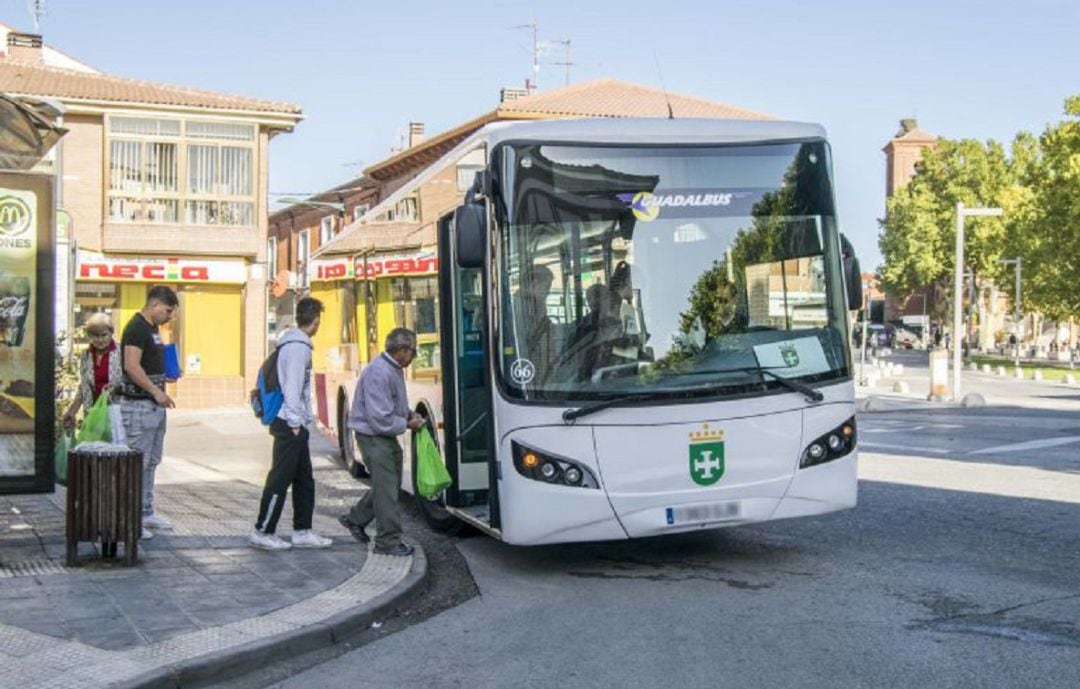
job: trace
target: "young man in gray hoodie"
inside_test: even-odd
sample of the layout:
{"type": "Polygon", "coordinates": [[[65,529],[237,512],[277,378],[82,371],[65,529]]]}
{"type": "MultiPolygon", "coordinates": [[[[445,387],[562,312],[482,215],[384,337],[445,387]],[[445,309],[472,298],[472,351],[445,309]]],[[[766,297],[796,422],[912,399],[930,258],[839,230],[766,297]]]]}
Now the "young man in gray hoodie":
{"type": "Polygon", "coordinates": [[[370,540],[364,529],[374,519],[377,530],[374,553],[398,556],[409,556],[415,549],[401,541],[402,532],[398,501],[403,469],[403,452],[397,438],[407,430],[416,430],[423,424],[422,417],[409,409],[403,370],[411,364],[417,354],[415,332],[405,328],[396,328],[387,335],[384,352],[365,367],[356,388],[347,424],[356,435],[363,459],[371,474],[371,489],[354,506],[347,515],[340,515],[339,520],[361,544],[370,540]]]}
{"type": "Polygon", "coordinates": [[[285,332],[278,341],[277,371],[284,404],[269,428],[273,437],[272,466],[267,476],[255,530],[248,539],[252,547],[268,550],[286,550],[292,547],[325,548],[332,544],[332,540],[319,535],[312,530],[315,490],[307,427],[313,420],[311,405],[311,379],[312,339],[319,328],[323,304],[314,298],[303,298],[296,305],[296,327],[285,332]],[[275,534],[287,491],[292,487],[293,529],[291,541],[284,541],[275,534]]]}

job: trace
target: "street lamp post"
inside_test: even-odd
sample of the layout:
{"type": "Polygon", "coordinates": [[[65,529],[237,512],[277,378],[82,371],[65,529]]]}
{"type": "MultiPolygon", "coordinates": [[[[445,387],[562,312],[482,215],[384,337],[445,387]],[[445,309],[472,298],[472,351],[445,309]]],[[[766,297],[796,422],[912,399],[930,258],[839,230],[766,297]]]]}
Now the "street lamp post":
{"type": "Polygon", "coordinates": [[[964,252],[964,217],[1002,216],[1003,212],[1001,208],[966,208],[962,202],[956,202],[956,261],[954,279],[954,308],[952,345],[953,365],[953,398],[958,402],[961,398],[961,351],[959,338],[962,325],[962,303],[964,252]]]}
{"type": "Polygon", "coordinates": [[[1016,292],[1014,306],[1014,335],[1016,342],[1015,351],[1015,367],[1019,370],[1020,362],[1020,345],[1021,334],[1020,330],[1021,308],[1021,287],[1022,257],[1018,257],[1014,259],[1003,259],[998,262],[1005,265],[1015,265],[1015,288],[1016,292]]]}
{"type": "Polygon", "coordinates": [[[867,386],[867,378],[865,369],[867,337],[867,324],[869,317],[869,282],[863,281],[863,310],[861,343],[860,370],[860,385],[867,386]]]}

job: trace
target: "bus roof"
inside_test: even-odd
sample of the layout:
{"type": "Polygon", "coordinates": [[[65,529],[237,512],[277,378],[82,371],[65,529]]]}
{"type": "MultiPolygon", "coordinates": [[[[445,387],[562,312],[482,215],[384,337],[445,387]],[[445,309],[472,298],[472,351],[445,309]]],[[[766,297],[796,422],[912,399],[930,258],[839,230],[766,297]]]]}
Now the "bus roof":
{"type": "Polygon", "coordinates": [[[472,151],[485,144],[489,148],[508,141],[535,141],[572,144],[682,144],[699,145],[708,144],[769,143],[826,138],[825,129],[819,124],[773,120],[713,119],[705,118],[565,118],[540,120],[492,122],[482,127],[377,204],[361,217],[348,225],[328,243],[315,251],[311,257],[318,257],[333,250],[343,236],[359,231],[360,227],[395,206],[401,200],[472,151]]]}
{"type": "Polygon", "coordinates": [[[493,146],[506,141],[540,141],[584,143],[686,144],[769,142],[825,138],[826,134],[822,126],[810,123],[769,120],[717,119],[692,118],[674,119],[647,118],[592,118],[588,119],[557,119],[490,123],[473,135],[493,146]]]}

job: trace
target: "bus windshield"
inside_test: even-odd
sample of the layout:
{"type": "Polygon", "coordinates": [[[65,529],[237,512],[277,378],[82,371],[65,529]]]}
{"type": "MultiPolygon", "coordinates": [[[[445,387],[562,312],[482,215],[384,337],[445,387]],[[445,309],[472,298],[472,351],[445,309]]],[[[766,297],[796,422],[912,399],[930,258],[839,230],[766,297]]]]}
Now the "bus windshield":
{"type": "Polygon", "coordinates": [[[639,395],[651,399],[759,394],[786,387],[777,378],[809,384],[850,376],[846,312],[827,143],[812,142],[699,147],[506,144],[496,154],[494,198],[499,227],[499,360],[504,391],[513,398],[551,402],[611,399],[639,395]]]}

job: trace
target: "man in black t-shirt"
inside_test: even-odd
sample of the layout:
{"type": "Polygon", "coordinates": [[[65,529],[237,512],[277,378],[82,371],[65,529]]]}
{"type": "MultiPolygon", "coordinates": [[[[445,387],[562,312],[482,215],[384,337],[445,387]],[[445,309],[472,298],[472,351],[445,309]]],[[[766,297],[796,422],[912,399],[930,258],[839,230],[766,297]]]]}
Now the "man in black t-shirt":
{"type": "Polygon", "coordinates": [[[142,539],[153,537],[149,528],[168,529],[173,527],[168,520],[153,512],[153,492],[155,471],[162,458],[164,437],[166,428],[166,409],[176,406],[165,390],[164,346],[159,334],[159,326],[169,323],[179,305],[176,293],[167,286],[155,286],[148,292],[147,301],[142,310],[134,315],[124,329],[121,342],[123,354],[123,377],[120,393],[121,412],[128,446],[143,452],[143,474],[142,539]]]}

